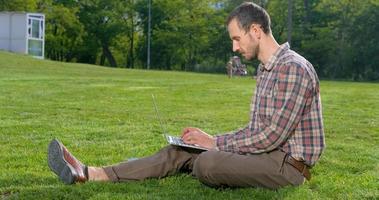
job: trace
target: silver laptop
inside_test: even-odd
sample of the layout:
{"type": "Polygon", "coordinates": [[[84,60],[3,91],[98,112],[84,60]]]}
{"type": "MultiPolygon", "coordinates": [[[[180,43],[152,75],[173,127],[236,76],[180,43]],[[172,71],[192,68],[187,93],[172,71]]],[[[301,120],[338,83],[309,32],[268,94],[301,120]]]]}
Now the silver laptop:
{"type": "Polygon", "coordinates": [[[166,139],[168,143],[172,145],[184,147],[197,149],[202,150],[203,150],[207,151],[208,149],[195,145],[188,144],[184,143],[182,139],[179,137],[174,136],[167,134],[166,129],[165,129],[159,114],[159,112],[156,104],[154,95],[152,95],[153,102],[154,104],[155,112],[160,124],[161,128],[163,132],[163,135],[166,139]]]}

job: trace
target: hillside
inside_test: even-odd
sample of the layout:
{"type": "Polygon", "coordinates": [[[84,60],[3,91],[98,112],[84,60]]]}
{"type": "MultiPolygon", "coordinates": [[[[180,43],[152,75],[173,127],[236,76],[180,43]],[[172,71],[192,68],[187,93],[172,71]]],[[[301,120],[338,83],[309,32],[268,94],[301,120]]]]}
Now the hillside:
{"type": "Polygon", "coordinates": [[[161,135],[162,131],[155,116],[151,93],[156,96],[159,109],[169,132],[178,136],[183,127],[196,126],[212,134],[224,133],[244,126],[248,121],[250,99],[256,82],[250,78],[237,78],[229,79],[223,75],[214,75],[179,72],[153,71],[109,68],[83,64],[74,64],[34,59],[29,57],[4,52],[0,52],[0,174],[0,198],[19,199],[195,199],[374,199],[379,198],[379,84],[325,81],[321,81],[321,89],[327,148],[320,161],[312,170],[313,176],[312,180],[297,188],[285,188],[275,191],[260,189],[232,189],[216,190],[204,186],[190,176],[185,174],[158,180],[115,184],[111,183],[90,183],[81,185],[67,186],[61,183],[48,168],[46,159],[47,145],[52,138],[59,138],[71,151],[74,155],[88,165],[102,166],[112,164],[133,157],[141,157],[150,155],[166,145],[161,135]]]}

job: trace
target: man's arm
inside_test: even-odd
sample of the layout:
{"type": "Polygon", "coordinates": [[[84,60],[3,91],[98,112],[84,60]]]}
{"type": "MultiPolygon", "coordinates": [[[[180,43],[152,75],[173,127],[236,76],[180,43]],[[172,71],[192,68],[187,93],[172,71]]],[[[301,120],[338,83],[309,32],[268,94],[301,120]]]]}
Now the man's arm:
{"type": "MultiPolygon", "coordinates": [[[[279,73],[277,82],[275,87],[277,87],[277,92],[273,98],[274,104],[273,109],[273,116],[269,119],[260,119],[262,127],[258,131],[255,126],[252,129],[248,128],[243,129],[233,134],[229,134],[221,135],[216,137],[216,144],[219,149],[223,151],[239,152],[260,153],[270,151],[276,148],[281,144],[286,141],[297,125],[300,122],[302,113],[307,103],[307,101],[313,92],[312,82],[308,75],[304,69],[295,65],[289,66],[282,66],[279,73]]],[[[259,113],[259,108],[255,111],[259,113]]]]}

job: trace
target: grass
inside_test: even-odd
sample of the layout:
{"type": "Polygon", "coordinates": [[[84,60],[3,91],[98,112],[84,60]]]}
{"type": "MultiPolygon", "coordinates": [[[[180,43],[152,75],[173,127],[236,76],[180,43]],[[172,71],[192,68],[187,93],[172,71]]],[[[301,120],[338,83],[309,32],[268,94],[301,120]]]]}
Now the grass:
{"type": "Polygon", "coordinates": [[[62,184],[47,166],[47,145],[52,138],[59,138],[71,151],[74,155],[88,165],[104,166],[119,162],[131,157],[149,156],[167,144],[160,134],[159,124],[155,117],[151,94],[155,94],[161,114],[167,123],[167,130],[178,135],[185,126],[197,126],[212,134],[227,132],[243,126],[248,122],[249,105],[256,81],[249,78],[235,78],[230,80],[226,76],[176,72],[150,71],[107,68],[89,65],[63,63],[33,59],[29,57],[0,52],[0,194],[2,199],[379,199],[379,84],[344,82],[322,81],[321,88],[327,148],[320,161],[312,170],[313,179],[299,187],[289,187],[274,191],[254,188],[217,190],[204,186],[189,175],[181,174],[159,180],[125,183],[89,183],[70,186],[62,184]]]}

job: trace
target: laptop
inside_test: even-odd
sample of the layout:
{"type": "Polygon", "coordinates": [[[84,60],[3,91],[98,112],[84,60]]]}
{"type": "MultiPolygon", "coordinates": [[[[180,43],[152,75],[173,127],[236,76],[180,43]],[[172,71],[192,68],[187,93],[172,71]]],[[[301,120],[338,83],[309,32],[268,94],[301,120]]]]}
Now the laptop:
{"type": "Polygon", "coordinates": [[[173,136],[168,134],[165,129],[159,114],[159,112],[156,104],[154,95],[152,93],[152,97],[155,110],[156,116],[158,118],[162,132],[163,135],[166,139],[168,143],[172,145],[177,146],[183,147],[196,149],[200,150],[207,151],[208,149],[201,147],[197,145],[187,144],[179,137],[173,136]]]}

